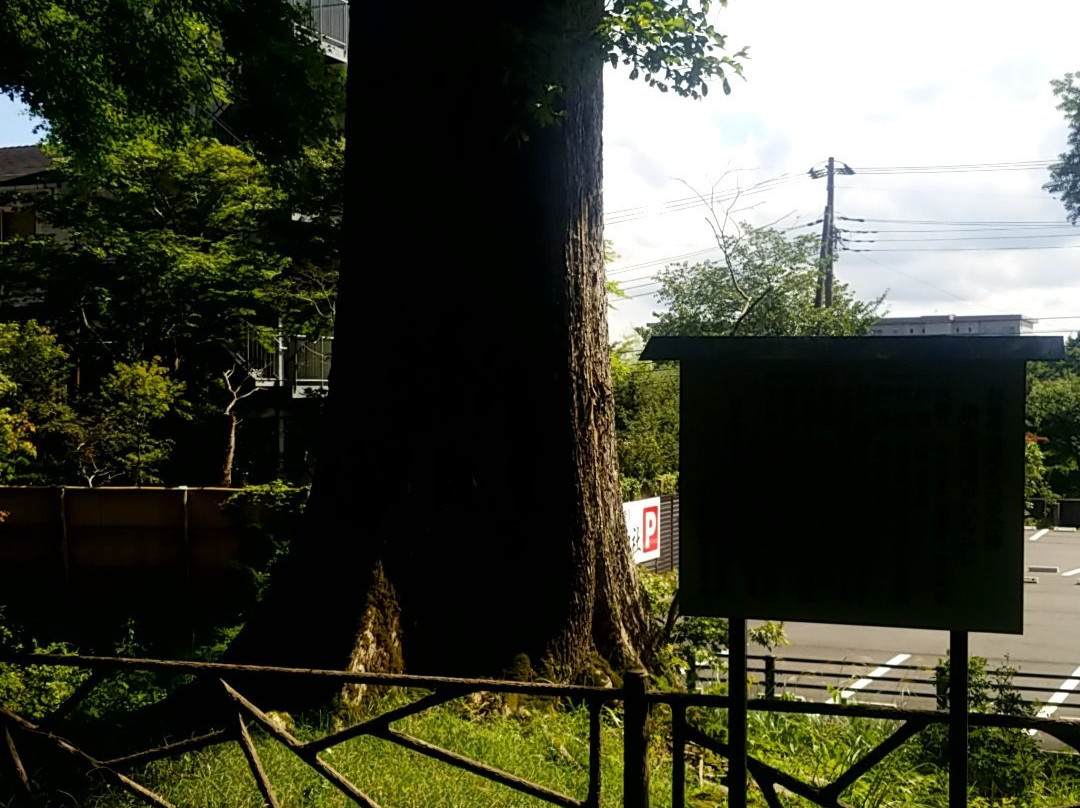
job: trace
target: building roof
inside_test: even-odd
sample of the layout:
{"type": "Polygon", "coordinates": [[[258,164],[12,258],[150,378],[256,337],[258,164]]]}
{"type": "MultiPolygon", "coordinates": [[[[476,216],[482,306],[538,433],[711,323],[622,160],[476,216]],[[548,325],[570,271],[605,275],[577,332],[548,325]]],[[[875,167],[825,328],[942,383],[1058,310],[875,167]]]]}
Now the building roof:
{"type": "Polygon", "coordinates": [[[0,184],[19,184],[47,171],[51,166],[52,160],[37,146],[0,147],[0,184]]]}
{"type": "Polygon", "coordinates": [[[1031,319],[1020,314],[994,314],[972,315],[949,315],[940,315],[904,316],[884,317],[879,319],[878,324],[911,323],[917,323],[972,322],[1035,322],[1031,319]]]}

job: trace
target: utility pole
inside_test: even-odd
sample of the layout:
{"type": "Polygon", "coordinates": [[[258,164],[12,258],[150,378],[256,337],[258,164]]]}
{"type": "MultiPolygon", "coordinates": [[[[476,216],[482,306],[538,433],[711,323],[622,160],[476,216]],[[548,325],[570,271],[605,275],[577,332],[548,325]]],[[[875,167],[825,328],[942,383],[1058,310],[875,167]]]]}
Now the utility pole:
{"type": "Polygon", "coordinates": [[[827,176],[827,201],[823,217],[820,260],[822,268],[822,273],[815,292],[815,308],[831,307],[832,303],[834,248],[836,242],[834,224],[834,194],[835,188],[834,177],[838,170],[841,174],[853,175],[855,171],[845,164],[840,162],[840,168],[836,169],[836,160],[829,156],[825,172],[813,167],[808,173],[813,179],[827,176]]]}

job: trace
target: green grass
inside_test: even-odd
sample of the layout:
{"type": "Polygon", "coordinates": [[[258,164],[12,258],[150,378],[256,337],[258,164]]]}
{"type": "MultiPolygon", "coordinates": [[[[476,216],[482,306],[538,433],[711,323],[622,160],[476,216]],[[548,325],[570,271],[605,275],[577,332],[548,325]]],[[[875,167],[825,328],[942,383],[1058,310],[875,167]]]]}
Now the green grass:
{"type": "MultiPolygon", "coordinates": [[[[528,717],[503,716],[496,711],[479,713],[453,703],[397,723],[397,729],[579,799],[587,789],[587,713],[583,708],[535,709],[528,717]]],[[[385,808],[491,808],[539,808],[544,802],[380,740],[360,737],[325,752],[322,757],[385,808]]],[[[807,782],[827,783],[890,734],[897,725],[886,721],[754,712],[750,721],[752,754],[807,782]]],[[[179,806],[256,808],[263,805],[239,745],[232,743],[145,767],[135,777],[179,806]]],[[[861,808],[947,808],[947,776],[936,767],[919,760],[919,746],[910,741],[843,794],[844,803],[861,808]]],[[[281,804],[317,808],[342,808],[353,803],[273,739],[255,731],[255,742],[281,804]]],[[[1075,755],[1039,753],[1042,775],[1025,798],[971,799],[971,806],[1052,806],[1080,800],[1080,769],[1075,755]]],[[[688,805],[698,808],[727,804],[718,782],[720,760],[691,747],[686,774],[688,805]]],[[[602,733],[602,805],[612,808],[622,805],[621,731],[614,711],[605,718],[602,733]]],[[[659,709],[651,752],[651,805],[670,808],[671,758],[663,730],[665,709],[659,709]]],[[[132,808],[141,804],[133,798],[101,792],[92,804],[104,808],[132,808]]],[[[305,740],[329,732],[329,718],[320,717],[294,731],[305,740]]],[[[784,794],[786,808],[808,808],[812,803],[784,794]]],[[[755,788],[750,791],[750,805],[763,808],[767,805],[755,788]]]]}
{"type": "MultiPolygon", "coordinates": [[[[395,723],[398,730],[575,798],[584,798],[588,784],[588,713],[583,707],[538,707],[525,716],[503,716],[496,711],[480,713],[455,703],[395,723]]],[[[437,805],[458,808],[537,808],[551,804],[379,739],[361,736],[321,753],[322,759],[353,781],[360,789],[386,808],[430,808],[437,805]]],[[[134,777],[176,805],[258,807],[263,804],[239,744],[231,743],[146,766],[134,777]]],[[[354,804],[273,738],[253,730],[257,750],[282,805],[336,808],[354,804]]],[[[622,805],[621,733],[611,717],[602,725],[602,760],[603,806],[622,805]]],[[[654,805],[671,804],[661,791],[671,789],[661,755],[653,755],[654,805]]],[[[94,804],[106,808],[133,808],[141,802],[114,792],[99,793],[94,804]]],[[[329,717],[319,717],[293,731],[304,741],[330,731],[329,717]]]]}

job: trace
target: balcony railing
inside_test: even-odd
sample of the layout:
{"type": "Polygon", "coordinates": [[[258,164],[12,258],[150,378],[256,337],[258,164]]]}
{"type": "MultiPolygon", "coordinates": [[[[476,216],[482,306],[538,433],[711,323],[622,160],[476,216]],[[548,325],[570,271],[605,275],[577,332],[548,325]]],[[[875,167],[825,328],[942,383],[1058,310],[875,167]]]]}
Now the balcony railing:
{"type": "Polygon", "coordinates": [[[349,0],[291,0],[296,6],[307,9],[310,15],[312,28],[316,31],[328,56],[343,62],[347,62],[349,35],[349,0]]]}
{"type": "Polygon", "coordinates": [[[269,345],[254,329],[250,327],[240,344],[234,344],[230,349],[234,357],[252,378],[258,387],[289,387],[294,398],[321,394],[328,386],[334,336],[330,335],[310,337],[299,335],[288,337],[281,335],[269,345]]]}

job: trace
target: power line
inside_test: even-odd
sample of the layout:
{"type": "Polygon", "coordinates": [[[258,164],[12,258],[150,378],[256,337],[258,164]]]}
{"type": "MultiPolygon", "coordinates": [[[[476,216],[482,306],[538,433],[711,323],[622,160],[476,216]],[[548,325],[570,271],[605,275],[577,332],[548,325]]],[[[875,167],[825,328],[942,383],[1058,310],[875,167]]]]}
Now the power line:
{"type": "Polygon", "coordinates": [[[982,225],[1005,226],[1074,226],[1060,220],[1046,221],[1020,220],[939,220],[897,219],[860,217],[852,217],[837,215],[836,218],[845,221],[865,223],[883,223],[917,225],[946,225],[965,226],[970,225],[975,226],[982,225]]]}
{"type": "MultiPolygon", "coordinates": [[[[1058,163],[1060,158],[1037,160],[992,162],[961,164],[876,166],[859,168],[859,175],[903,175],[1002,172],[1038,170],[1045,170],[1058,163]]],[[[690,209],[702,205],[702,199],[695,195],[667,201],[661,204],[661,210],[654,211],[653,206],[647,205],[612,210],[605,213],[605,224],[615,225],[643,218],[653,213],[658,215],[690,209]]],[[[759,194],[789,183],[807,179],[807,174],[786,172],[750,186],[746,189],[727,191],[709,198],[716,202],[730,201],[738,197],[759,194]]]]}
{"type": "Polygon", "coordinates": [[[613,276],[621,274],[637,269],[685,260],[696,257],[719,251],[719,247],[714,247],[705,248],[689,253],[661,258],[626,266],[618,269],[611,270],[606,273],[609,278],[613,276]]]}
{"type": "Polygon", "coordinates": [[[894,166],[860,167],[859,173],[872,175],[895,174],[924,174],[990,172],[1004,171],[1037,170],[1046,169],[1061,160],[1011,161],[996,163],[983,163],[944,165],[912,166],[894,166]]]}
{"type": "Polygon", "coordinates": [[[1010,251],[1080,249],[1080,244],[1075,245],[1039,245],[1015,246],[967,247],[939,247],[921,248],[917,247],[901,248],[845,248],[844,252],[860,253],[879,252],[944,252],[967,251],[1010,251]]]}
{"type": "Polygon", "coordinates": [[[752,196],[770,191],[788,183],[806,180],[805,176],[784,174],[752,185],[745,189],[735,189],[716,194],[684,197],[662,203],[660,210],[648,205],[624,209],[605,213],[605,226],[611,226],[638,220],[653,215],[662,215],[689,210],[718,203],[730,202],[745,196],[752,196]]]}
{"type": "Polygon", "coordinates": [[[939,237],[935,234],[929,234],[923,238],[898,238],[868,239],[858,238],[844,239],[845,242],[862,243],[884,243],[917,242],[962,241],[1007,240],[1050,238],[1075,238],[1080,237],[1080,233],[1059,233],[1055,234],[1035,234],[980,236],[945,236],[939,237]]]}
{"type": "Polygon", "coordinates": [[[1068,224],[1056,225],[1049,224],[1047,225],[1010,225],[975,227],[959,227],[943,226],[932,229],[899,229],[895,228],[885,229],[843,228],[843,232],[848,233],[871,234],[894,234],[899,233],[922,234],[931,234],[961,232],[996,232],[1020,230],[1064,229],[1075,230],[1077,235],[1080,235],[1080,229],[1068,224]]]}
{"type": "Polygon", "coordinates": [[[872,251],[857,251],[861,253],[856,257],[864,259],[904,277],[922,284],[941,293],[957,299],[965,304],[977,307],[982,307],[970,300],[941,287],[935,285],[917,276],[905,272],[875,259],[866,254],[872,251]]]}

